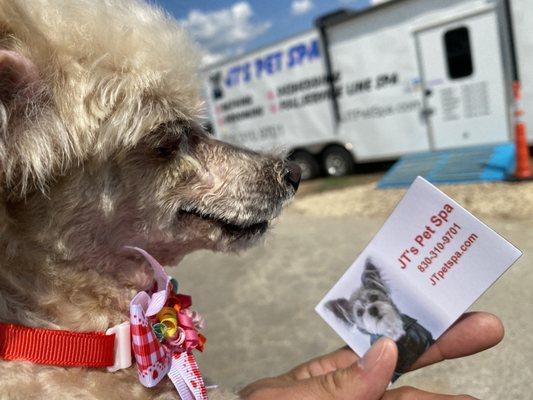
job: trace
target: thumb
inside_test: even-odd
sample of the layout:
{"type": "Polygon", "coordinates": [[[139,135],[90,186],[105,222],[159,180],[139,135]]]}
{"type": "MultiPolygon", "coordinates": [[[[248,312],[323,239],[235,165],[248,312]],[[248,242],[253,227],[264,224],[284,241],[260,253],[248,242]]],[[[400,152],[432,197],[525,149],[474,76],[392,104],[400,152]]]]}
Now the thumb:
{"type": "Polygon", "coordinates": [[[360,400],[377,400],[381,399],[389,385],[397,362],[397,350],[396,345],[391,339],[385,338],[381,338],[376,342],[358,362],[347,368],[338,370],[332,373],[316,378],[314,383],[319,387],[314,390],[315,394],[322,393],[322,395],[316,396],[310,396],[310,398],[321,398],[360,400]]]}
{"type": "Polygon", "coordinates": [[[395,342],[388,338],[381,338],[372,346],[358,362],[349,368],[349,373],[352,377],[353,381],[357,380],[358,399],[369,399],[367,400],[379,399],[383,396],[391,381],[393,373],[397,363],[398,351],[395,342]]]}

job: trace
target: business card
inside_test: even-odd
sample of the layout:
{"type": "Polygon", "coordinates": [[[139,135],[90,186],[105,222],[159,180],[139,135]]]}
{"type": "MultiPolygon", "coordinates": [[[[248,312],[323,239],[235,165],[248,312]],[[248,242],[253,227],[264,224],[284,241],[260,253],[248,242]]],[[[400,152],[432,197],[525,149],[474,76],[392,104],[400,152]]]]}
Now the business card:
{"type": "Polygon", "coordinates": [[[423,178],[418,176],[378,233],[346,272],[316,307],[316,311],[344,340],[358,355],[363,355],[373,343],[384,335],[396,341],[400,353],[395,378],[407,370],[427,349],[442,334],[521,256],[522,252],[475,217],[453,200],[423,178]]]}

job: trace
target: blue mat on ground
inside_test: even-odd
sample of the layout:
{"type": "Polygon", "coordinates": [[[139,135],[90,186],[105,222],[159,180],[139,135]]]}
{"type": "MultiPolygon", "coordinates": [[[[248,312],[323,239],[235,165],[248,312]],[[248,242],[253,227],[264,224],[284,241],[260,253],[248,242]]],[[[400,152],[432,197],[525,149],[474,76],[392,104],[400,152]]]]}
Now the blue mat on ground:
{"type": "Polygon", "coordinates": [[[504,181],[514,169],[515,161],[515,149],[512,143],[495,145],[470,147],[406,155],[393,165],[378,184],[378,188],[392,188],[409,186],[417,176],[421,176],[433,183],[438,184],[469,183],[484,181],[504,181]]]}

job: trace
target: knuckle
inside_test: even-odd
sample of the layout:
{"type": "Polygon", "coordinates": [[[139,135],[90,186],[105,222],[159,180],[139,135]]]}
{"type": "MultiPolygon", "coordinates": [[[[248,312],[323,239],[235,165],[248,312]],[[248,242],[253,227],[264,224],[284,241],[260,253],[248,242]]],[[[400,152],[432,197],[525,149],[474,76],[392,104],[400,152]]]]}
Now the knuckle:
{"type": "Polygon", "coordinates": [[[333,399],[335,398],[335,394],[342,384],[339,374],[335,373],[331,374],[327,374],[321,377],[319,381],[320,387],[323,392],[328,398],[333,399]]]}
{"type": "Polygon", "coordinates": [[[353,379],[346,370],[336,370],[338,371],[321,376],[318,381],[321,394],[319,398],[326,400],[336,400],[343,399],[353,388],[354,381],[353,379]]]}

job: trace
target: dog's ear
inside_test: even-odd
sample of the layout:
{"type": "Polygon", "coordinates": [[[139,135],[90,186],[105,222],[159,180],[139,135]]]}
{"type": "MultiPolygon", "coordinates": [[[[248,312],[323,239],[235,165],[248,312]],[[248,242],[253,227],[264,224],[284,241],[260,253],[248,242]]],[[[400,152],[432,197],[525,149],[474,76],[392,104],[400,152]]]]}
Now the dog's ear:
{"type": "MultiPolygon", "coordinates": [[[[28,149],[24,146],[19,146],[13,143],[19,138],[11,136],[10,121],[24,119],[13,116],[19,113],[23,113],[28,110],[32,110],[30,104],[35,103],[38,94],[42,86],[38,69],[31,60],[20,52],[0,48],[0,198],[12,191],[7,188],[6,175],[12,175],[19,164],[17,151],[29,153],[28,149]]],[[[9,184],[14,185],[13,181],[9,184]]]]}
{"type": "Polygon", "coordinates": [[[30,99],[35,91],[39,76],[38,70],[34,63],[22,54],[16,51],[0,49],[0,100],[4,105],[8,106],[15,102],[20,103],[30,99]]]}
{"type": "Polygon", "coordinates": [[[349,324],[353,323],[353,313],[352,308],[349,301],[343,297],[339,299],[333,300],[328,301],[325,305],[326,308],[333,312],[336,317],[340,319],[345,323],[349,324]]]}
{"type": "Polygon", "coordinates": [[[378,290],[386,294],[389,294],[389,290],[387,286],[381,277],[380,273],[378,269],[369,257],[366,261],[365,267],[361,277],[364,288],[378,290]]]}

